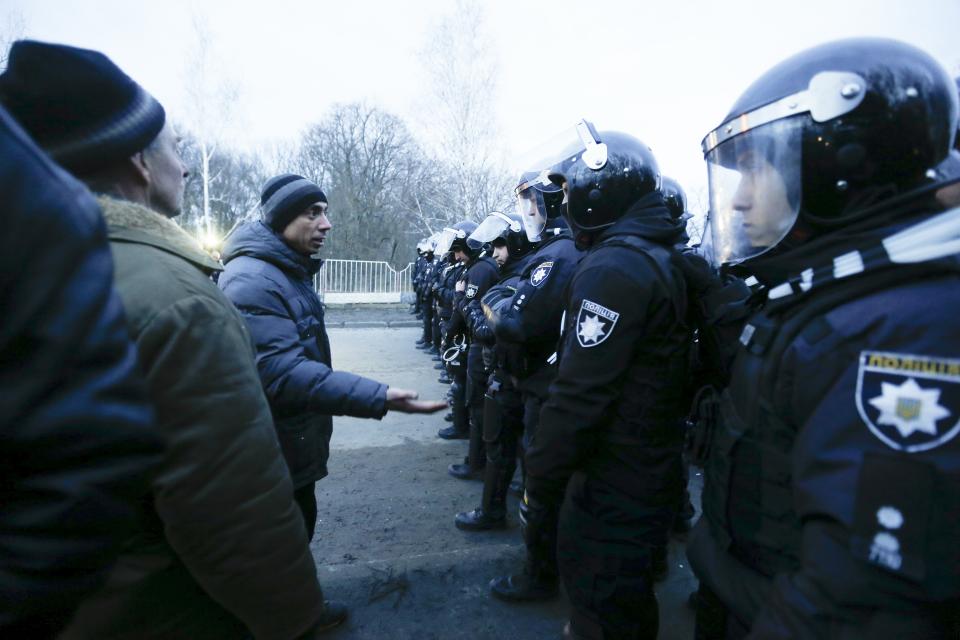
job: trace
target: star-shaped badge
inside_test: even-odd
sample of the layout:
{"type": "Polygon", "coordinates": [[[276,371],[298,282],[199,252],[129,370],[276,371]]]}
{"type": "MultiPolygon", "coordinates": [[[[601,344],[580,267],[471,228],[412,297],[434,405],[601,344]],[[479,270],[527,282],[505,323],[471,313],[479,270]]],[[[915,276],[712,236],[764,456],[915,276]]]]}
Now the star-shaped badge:
{"type": "Polygon", "coordinates": [[[605,333],[603,329],[606,323],[602,322],[597,315],[587,316],[585,320],[580,323],[580,329],[579,333],[581,338],[584,343],[592,342],[597,343],[605,333]]]}
{"type": "Polygon", "coordinates": [[[869,400],[870,404],[882,413],[876,420],[877,424],[895,427],[904,439],[916,432],[937,436],[936,422],[950,416],[951,412],[939,404],[941,389],[924,389],[918,385],[915,379],[909,378],[900,385],[884,382],[881,386],[881,395],[869,400]]]}

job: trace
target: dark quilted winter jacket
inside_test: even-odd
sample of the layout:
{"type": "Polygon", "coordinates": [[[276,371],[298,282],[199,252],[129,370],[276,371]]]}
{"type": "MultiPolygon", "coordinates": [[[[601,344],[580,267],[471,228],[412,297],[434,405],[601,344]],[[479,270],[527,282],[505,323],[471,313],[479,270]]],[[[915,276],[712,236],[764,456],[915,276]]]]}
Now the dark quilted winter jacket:
{"type": "Polygon", "coordinates": [[[386,385],[357,375],[332,369],[330,346],[325,328],[323,307],[313,287],[313,276],[321,266],[320,260],[301,255],[292,249],[272,230],[260,222],[251,222],[240,227],[230,236],[223,255],[225,269],[219,280],[220,287],[244,317],[256,344],[258,370],[274,416],[280,442],[296,488],[326,477],[333,415],[380,418],[386,413],[386,385]]]}

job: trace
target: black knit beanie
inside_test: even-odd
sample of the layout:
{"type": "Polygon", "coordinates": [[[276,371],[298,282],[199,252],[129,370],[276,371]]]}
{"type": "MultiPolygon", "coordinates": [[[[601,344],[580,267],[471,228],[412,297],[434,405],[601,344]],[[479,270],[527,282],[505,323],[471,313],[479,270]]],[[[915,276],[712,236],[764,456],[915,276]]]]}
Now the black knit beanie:
{"type": "Polygon", "coordinates": [[[164,127],[165,113],[161,105],[103,54],[95,51],[28,40],[16,41],[10,50],[7,69],[0,77],[0,101],[38,143],[53,159],[72,172],[83,174],[129,157],[147,147],[164,127]]]}
{"type": "Polygon", "coordinates": [[[264,185],[261,196],[261,208],[263,221],[277,232],[282,232],[291,221],[308,207],[318,202],[328,202],[324,192],[313,182],[301,176],[293,174],[283,174],[270,179],[264,185]]]}

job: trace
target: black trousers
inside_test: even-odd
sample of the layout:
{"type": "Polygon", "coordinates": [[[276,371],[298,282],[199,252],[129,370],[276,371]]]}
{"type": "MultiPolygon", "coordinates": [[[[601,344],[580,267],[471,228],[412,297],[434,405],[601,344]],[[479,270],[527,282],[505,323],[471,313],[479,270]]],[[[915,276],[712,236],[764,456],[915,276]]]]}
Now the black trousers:
{"type": "Polygon", "coordinates": [[[294,490],[294,499],[301,511],[305,524],[309,542],[313,539],[317,516],[317,503],[315,491],[315,482],[294,490]]]}
{"type": "Polygon", "coordinates": [[[572,476],[559,517],[558,536],[558,566],[571,606],[571,627],[577,637],[587,640],[655,640],[659,624],[658,604],[654,591],[651,570],[651,557],[655,544],[645,543],[644,538],[656,539],[668,530],[674,516],[672,505],[664,509],[650,508],[648,514],[624,523],[609,522],[606,513],[617,510],[605,508],[607,503],[622,503],[618,493],[601,494],[588,486],[584,474],[578,471],[572,476]]]}

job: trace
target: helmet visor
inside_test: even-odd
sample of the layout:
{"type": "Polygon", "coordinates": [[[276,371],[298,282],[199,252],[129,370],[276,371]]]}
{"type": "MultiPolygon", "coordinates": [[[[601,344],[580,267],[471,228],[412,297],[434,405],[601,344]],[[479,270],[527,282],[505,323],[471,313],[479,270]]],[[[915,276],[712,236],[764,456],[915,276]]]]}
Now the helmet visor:
{"type": "Polygon", "coordinates": [[[531,187],[517,194],[517,201],[516,210],[523,223],[525,234],[530,242],[540,242],[547,222],[547,212],[543,198],[537,189],[531,187]]]}
{"type": "Polygon", "coordinates": [[[760,255],[775,247],[791,230],[799,214],[801,187],[801,149],[802,117],[792,117],[769,123],[726,140],[711,150],[707,155],[710,202],[710,224],[714,264],[736,264],[760,255]]]}
{"type": "Polygon", "coordinates": [[[444,228],[440,233],[436,243],[434,251],[436,254],[441,256],[447,253],[450,249],[454,239],[455,239],[457,234],[456,229],[444,228]]]}
{"type": "MultiPolygon", "coordinates": [[[[513,223],[510,218],[498,212],[491,212],[469,236],[468,241],[473,241],[479,245],[490,243],[496,238],[505,235],[507,231],[513,223]]],[[[519,226],[514,231],[520,232],[519,226]]]]}

